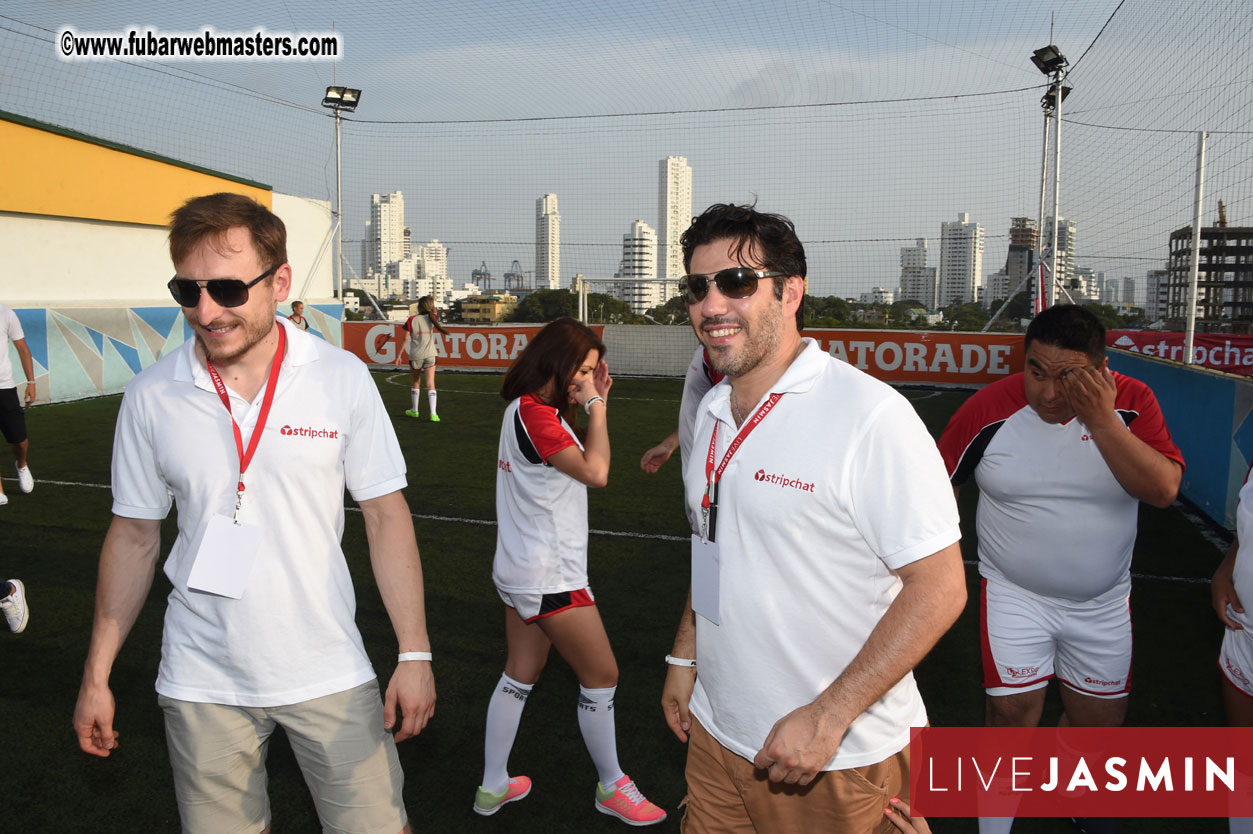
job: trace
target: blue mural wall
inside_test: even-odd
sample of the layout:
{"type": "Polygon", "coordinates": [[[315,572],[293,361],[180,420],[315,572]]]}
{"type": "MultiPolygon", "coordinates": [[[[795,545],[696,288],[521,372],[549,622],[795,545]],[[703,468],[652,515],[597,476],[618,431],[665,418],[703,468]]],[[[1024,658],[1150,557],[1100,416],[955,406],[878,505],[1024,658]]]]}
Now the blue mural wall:
{"type": "Polygon", "coordinates": [[[1151,387],[1158,399],[1174,440],[1181,450],[1187,465],[1181,485],[1181,493],[1212,519],[1230,529],[1234,529],[1236,502],[1253,454],[1253,380],[1128,352],[1110,350],[1110,368],[1143,381],[1151,387]]]}
{"type": "MultiPolygon", "coordinates": [[[[62,308],[15,308],[33,359],[38,403],[63,402],[121,392],[133,376],[193,336],[178,307],[86,308],[62,308]]],[[[311,331],[337,345],[342,345],[340,322],[341,305],[335,304],[313,306],[307,303],[305,310],[311,331]]],[[[22,372],[17,350],[10,344],[9,349],[16,379],[21,380],[22,372]]],[[[285,315],[291,310],[283,304],[279,311],[285,315]]]]}

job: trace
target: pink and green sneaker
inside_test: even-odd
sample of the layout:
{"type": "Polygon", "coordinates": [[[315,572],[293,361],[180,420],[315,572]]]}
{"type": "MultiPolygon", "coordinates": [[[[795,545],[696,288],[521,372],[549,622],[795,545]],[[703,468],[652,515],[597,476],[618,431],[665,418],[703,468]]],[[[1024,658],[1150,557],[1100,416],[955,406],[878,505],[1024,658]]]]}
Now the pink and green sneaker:
{"type": "Polygon", "coordinates": [[[480,815],[487,816],[495,814],[505,804],[525,798],[530,792],[532,785],[531,779],[526,776],[510,777],[506,790],[499,794],[494,794],[485,790],[480,786],[477,791],[473,810],[480,815]]]}
{"type": "Polygon", "coordinates": [[[662,822],[667,816],[665,812],[643,796],[635,784],[627,775],[623,775],[608,791],[598,782],[595,805],[597,811],[614,816],[631,826],[646,826],[662,822]]]}

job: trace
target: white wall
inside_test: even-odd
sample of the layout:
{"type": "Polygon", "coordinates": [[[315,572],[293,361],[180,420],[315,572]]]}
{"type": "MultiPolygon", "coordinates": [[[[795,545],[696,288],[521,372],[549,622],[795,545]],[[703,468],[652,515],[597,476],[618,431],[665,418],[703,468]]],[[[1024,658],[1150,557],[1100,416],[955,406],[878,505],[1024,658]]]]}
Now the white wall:
{"type": "MultiPolygon", "coordinates": [[[[0,300],[10,306],[162,306],[173,302],[164,286],[174,272],[168,256],[166,229],[144,225],[0,212],[0,300]]],[[[287,224],[289,256],[296,277],[292,296],[317,302],[331,299],[333,292],[332,254],[328,246],[315,270],[315,261],[331,226],[330,203],[275,193],[273,197],[274,211],[287,224]]]]}

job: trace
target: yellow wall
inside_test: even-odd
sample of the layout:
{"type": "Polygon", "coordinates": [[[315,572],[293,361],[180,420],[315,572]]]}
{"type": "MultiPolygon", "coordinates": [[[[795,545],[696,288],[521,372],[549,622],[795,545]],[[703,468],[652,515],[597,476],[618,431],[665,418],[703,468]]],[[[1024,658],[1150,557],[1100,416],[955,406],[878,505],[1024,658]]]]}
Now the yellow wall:
{"type": "Polygon", "coordinates": [[[0,181],[0,211],[123,222],[159,226],[167,225],[170,213],[190,197],[222,191],[245,194],[272,209],[271,192],[267,187],[153,158],[134,152],[0,117],[0,144],[8,161],[0,181]]]}

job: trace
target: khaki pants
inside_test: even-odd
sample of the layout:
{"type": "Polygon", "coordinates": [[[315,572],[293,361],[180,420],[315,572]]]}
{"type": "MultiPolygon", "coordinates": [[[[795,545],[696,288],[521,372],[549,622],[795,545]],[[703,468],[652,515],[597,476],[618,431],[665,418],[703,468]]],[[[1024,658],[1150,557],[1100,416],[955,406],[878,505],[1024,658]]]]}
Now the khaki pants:
{"type": "Polygon", "coordinates": [[[807,786],[770,783],[765,771],[756,769],[751,762],[723,747],[693,718],[686,769],[688,791],[681,831],[687,834],[889,834],[896,830],[883,814],[888,798],[899,797],[908,801],[909,781],[909,747],[881,762],[863,767],[821,773],[807,786]]]}

